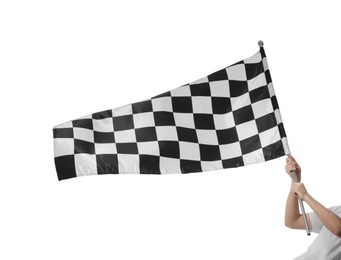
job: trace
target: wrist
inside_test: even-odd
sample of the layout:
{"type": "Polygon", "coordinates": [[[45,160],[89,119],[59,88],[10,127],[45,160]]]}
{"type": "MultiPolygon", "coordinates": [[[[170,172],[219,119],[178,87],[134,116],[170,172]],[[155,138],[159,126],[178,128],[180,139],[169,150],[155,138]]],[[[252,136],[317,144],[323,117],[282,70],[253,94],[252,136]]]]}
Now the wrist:
{"type": "Polygon", "coordinates": [[[310,201],[312,197],[311,197],[309,193],[305,193],[304,195],[303,193],[302,200],[308,203],[308,201],[310,201]]]}

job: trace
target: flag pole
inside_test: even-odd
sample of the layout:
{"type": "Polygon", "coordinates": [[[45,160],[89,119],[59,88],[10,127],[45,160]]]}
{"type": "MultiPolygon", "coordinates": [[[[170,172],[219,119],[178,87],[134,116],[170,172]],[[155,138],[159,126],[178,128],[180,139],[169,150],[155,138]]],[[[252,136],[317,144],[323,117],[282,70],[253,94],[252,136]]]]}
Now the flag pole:
{"type": "MultiPolygon", "coordinates": [[[[305,227],[308,237],[311,234],[309,228],[305,211],[303,202],[301,198],[298,198],[299,205],[302,213],[305,227]]],[[[296,172],[294,171],[292,171],[291,174],[292,178],[295,183],[299,183],[296,172]]],[[[258,43],[258,46],[263,49],[264,43],[261,39],[258,43]]],[[[290,156],[290,152],[289,152],[288,156],[290,156]]]]}
{"type": "MultiPolygon", "coordinates": [[[[311,233],[310,232],[308,224],[306,215],[302,199],[300,198],[298,198],[299,205],[302,213],[305,227],[306,231],[308,236],[310,236],[311,233]]],[[[296,172],[294,171],[292,171],[291,174],[293,179],[295,183],[298,183],[299,182],[297,176],[296,172]]]]}

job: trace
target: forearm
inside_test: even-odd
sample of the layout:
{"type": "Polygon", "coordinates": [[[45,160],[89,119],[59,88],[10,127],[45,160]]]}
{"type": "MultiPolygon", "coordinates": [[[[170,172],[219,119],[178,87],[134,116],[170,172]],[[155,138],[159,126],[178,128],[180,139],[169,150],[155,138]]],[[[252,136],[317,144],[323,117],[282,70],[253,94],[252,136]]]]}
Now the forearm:
{"type": "Polygon", "coordinates": [[[316,200],[310,195],[306,194],[303,198],[304,201],[308,204],[318,217],[327,229],[329,229],[331,232],[340,237],[341,235],[341,218],[325,207],[316,200]]]}
{"type": "Polygon", "coordinates": [[[300,215],[297,198],[295,197],[291,191],[290,191],[288,195],[288,196],[285,209],[285,225],[290,228],[296,228],[296,225],[295,225],[300,215]]]}

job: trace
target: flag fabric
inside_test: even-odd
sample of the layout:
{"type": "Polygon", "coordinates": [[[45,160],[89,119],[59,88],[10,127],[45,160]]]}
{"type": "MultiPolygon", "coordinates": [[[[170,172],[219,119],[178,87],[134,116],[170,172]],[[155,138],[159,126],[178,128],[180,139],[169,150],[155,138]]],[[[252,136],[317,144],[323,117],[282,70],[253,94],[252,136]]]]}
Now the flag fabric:
{"type": "Polygon", "coordinates": [[[59,180],[88,175],[135,173],[144,174],[165,174],[210,171],[253,164],[270,160],[290,153],[285,132],[272,82],[264,49],[262,45],[254,55],[197,80],[146,100],[91,114],[53,127],[55,165],[59,180]]]}

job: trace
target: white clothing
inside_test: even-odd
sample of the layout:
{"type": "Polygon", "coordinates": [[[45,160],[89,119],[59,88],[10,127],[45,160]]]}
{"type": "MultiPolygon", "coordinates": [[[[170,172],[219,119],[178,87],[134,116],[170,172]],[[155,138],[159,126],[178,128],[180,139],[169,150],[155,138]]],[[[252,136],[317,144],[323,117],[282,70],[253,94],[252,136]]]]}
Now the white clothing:
{"type": "MultiPolygon", "coordinates": [[[[314,212],[313,212],[306,215],[311,219],[312,228],[312,232],[319,234],[309,247],[307,251],[293,260],[341,260],[341,238],[335,235],[325,227],[321,221],[314,212]]],[[[330,210],[340,217],[341,217],[341,206],[337,206],[329,208],[330,210]]]]}

